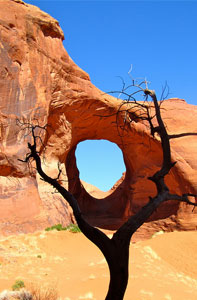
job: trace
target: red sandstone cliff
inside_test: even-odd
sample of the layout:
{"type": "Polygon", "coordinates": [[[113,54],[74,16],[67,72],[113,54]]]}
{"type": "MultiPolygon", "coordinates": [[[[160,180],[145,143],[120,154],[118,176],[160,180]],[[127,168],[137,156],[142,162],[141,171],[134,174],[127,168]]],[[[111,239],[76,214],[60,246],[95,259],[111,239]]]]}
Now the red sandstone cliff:
{"type": "MultiPolygon", "coordinates": [[[[57,163],[60,162],[64,172],[61,178],[63,184],[69,183],[69,188],[76,196],[83,212],[92,224],[106,227],[115,228],[130,215],[135,212],[146,203],[149,195],[154,195],[154,185],[146,178],[152,174],[161,163],[161,150],[160,141],[152,138],[144,125],[134,121],[128,125],[123,138],[120,138],[115,120],[121,101],[103,93],[91,84],[88,74],[76,66],[65,50],[62,43],[64,35],[57,21],[34,6],[26,4],[19,0],[0,0],[0,152],[0,231],[5,234],[32,231],[59,222],[65,224],[71,221],[72,214],[66,202],[45,183],[23,163],[19,162],[17,158],[24,158],[27,148],[27,139],[23,139],[27,132],[21,131],[16,124],[16,118],[22,122],[38,120],[41,125],[46,123],[50,125],[44,139],[45,149],[43,153],[45,160],[44,168],[53,176],[57,175],[57,163]],[[105,139],[115,143],[122,149],[126,167],[126,174],[104,199],[95,199],[85,190],[80,182],[75,157],[75,148],[78,143],[87,139],[105,139]],[[106,118],[102,116],[111,116],[106,118]]],[[[178,162],[168,177],[168,182],[173,192],[197,192],[197,136],[189,136],[172,141],[172,158],[178,162]]],[[[197,229],[197,213],[191,213],[192,208],[182,203],[170,202],[162,206],[151,218],[152,222],[146,223],[141,230],[142,234],[146,231],[184,229],[197,229]]],[[[171,99],[164,102],[162,108],[162,115],[170,133],[197,132],[197,108],[179,99],[171,99]]]]}

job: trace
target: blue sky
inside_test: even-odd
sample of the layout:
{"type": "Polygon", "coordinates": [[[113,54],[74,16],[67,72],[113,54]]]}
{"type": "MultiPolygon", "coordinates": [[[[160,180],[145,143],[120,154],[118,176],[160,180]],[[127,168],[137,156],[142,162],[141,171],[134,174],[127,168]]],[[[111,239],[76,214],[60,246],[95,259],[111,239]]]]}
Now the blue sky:
{"type": "MultiPolygon", "coordinates": [[[[121,82],[118,76],[122,76],[129,85],[128,72],[132,63],[133,69],[132,73],[133,77],[146,77],[151,83],[150,88],[155,89],[159,96],[166,80],[170,89],[170,97],[177,97],[185,99],[189,104],[197,104],[196,86],[197,74],[197,2],[193,1],[69,1],[27,0],[26,2],[37,6],[57,19],[65,34],[64,45],[68,53],[77,65],[89,73],[91,80],[97,87],[106,92],[121,89],[121,82]]],[[[88,147],[94,154],[93,146],[86,142],[85,151],[81,151],[79,147],[77,157],[78,165],[82,179],[99,187],[104,190],[110,188],[121,175],[124,170],[124,166],[121,159],[117,159],[117,154],[113,146],[103,143],[100,147],[103,153],[109,150],[110,156],[105,159],[100,156],[101,160],[97,159],[99,168],[103,160],[104,167],[112,158],[113,164],[116,160],[117,171],[113,169],[106,179],[97,171],[95,165],[92,171],[89,161],[88,147]],[[80,159],[86,167],[80,167],[80,159]],[[110,178],[116,173],[115,179],[110,178]],[[87,174],[84,179],[83,173],[87,174]]]]}

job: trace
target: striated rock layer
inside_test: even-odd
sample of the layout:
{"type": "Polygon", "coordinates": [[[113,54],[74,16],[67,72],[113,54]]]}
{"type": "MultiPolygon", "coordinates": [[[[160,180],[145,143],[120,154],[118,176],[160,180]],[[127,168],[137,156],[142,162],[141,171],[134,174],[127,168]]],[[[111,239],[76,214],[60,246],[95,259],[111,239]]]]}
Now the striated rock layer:
{"type": "MultiPolygon", "coordinates": [[[[126,118],[123,112],[118,115],[118,125],[115,118],[122,102],[102,92],[91,83],[88,75],[75,64],[64,49],[62,42],[64,35],[57,21],[36,7],[17,0],[0,0],[0,154],[0,230],[2,234],[7,234],[33,231],[60,222],[65,225],[73,219],[71,210],[66,202],[45,183],[39,178],[34,169],[19,161],[24,158],[27,152],[28,130],[28,124],[23,131],[17,124],[31,123],[48,124],[47,131],[41,132],[43,142],[41,150],[44,161],[43,168],[52,176],[56,177],[58,173],[58,162],[62,172],[60,180],[77,198],[82,211],[88,221],[97,226],[114,229],[147,202],[149,196],[153,196],[155,192],[155,186],[147,178],[161,165],[162,157],[160,141],[152,138],[146,126],[135,118],[132,122],[125,122],[126,130],[122,131],[120,126],[126,118]],[[116,143],[123,152],[126,168],[126,172],[108,193],[104,193],[102,199],[96,198],[98,192],[94,192],[94,197],[88,192],[91,188],[79,181],[79,172],[76,165],[75,150],[78,143],[87,139],[104,139],[116,143]]],[[[172,158],[178,162],[166,179],[172,191],[179,193],[190,192],[197,193],[197,136],[187,136],[172,141],[172,158]]],[[[184,204],[171,201],[164,204],[155,212],[149,221],[138,231],[138,236],[146,236],[157,230],[195,230],[197,225],[197,213],[184,204]]],[[[162,115],[168,129],[169,133],[197,132],[197,108],[180,99],[169,99],[162,104],[162,115]]],[[[131,117],[134,115],[130,104],[131,117]]]]}

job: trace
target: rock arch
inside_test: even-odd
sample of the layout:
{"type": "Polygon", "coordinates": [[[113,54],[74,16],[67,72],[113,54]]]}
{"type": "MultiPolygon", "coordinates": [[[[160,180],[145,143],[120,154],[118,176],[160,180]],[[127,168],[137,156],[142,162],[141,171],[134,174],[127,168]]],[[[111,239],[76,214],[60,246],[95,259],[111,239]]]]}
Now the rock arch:
{"type": "MultiPolygon", "coordinates": [[[[154,185],[146,178],[151,174],[159,167],[162,161],[162,155],[160,141],[151,137],[146,127],[143,123],[133,121],[127,124],[125,129],[121,131],[120,126],[124,121],[124,116],[120,113],[117,121],[117,116],[120,106],[121,101],[107,95],[94,99],[90,98],[87,92],[81,105],[74,99],[67,99],[66,106],[70,108],[59,110],[58,104],[58,112],[53,106],[53,112],[52,116],[56,115],[55,123],[53,117],[49,116],[48,121],[51,127],[55,126],[50,135],[44,143],[49,146],[47,157],[58,156],[58,159],[65,162],[69,185],[69,189],[75,196],[78,200],[83,213],[92,224],[106,228],[115,229],[131,215],[136,212],[141,206],[145,204],[149,197],[154,195],[154,185]],[[122,151],[126,168],[125,176],[119,182],[104,199],[98,199],[90,195],[83,186],[79,178],[79,173],[76,164],[75,150],[78,143],[87,139],[105,139],[118,145],[122,151]],[[63,138],[64,144],[61,148],[61,152],[56,151],[59,148],[58,135],[62,137],[68,134],[70,139],[63,138]],[[67,129],[63,124],[67,123],[67,129]]],[[[151,220],[157,220],[167,218],[172,215],[176,215],[179,208],[179,203],[172,202],[165,205],[165,209],[163,206],[152,216],[151,220]]],[[[172,190],[182,192],[174,172],[172,172],[168,179],[172,190]]]]}

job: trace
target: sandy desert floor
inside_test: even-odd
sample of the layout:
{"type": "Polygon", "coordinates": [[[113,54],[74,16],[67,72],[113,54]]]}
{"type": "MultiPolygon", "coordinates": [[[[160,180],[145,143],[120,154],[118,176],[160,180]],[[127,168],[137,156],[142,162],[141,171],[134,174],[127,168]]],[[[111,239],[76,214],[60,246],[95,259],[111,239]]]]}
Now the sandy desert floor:
{"type": "MultiPolygon", "coordinates": [[[[33,284],[43,288],[48,286],[57,289],[58,293],[62,300],[95,299],[100,300],[104,299],[107,291],[109,280],[109,275],[107,265],[100,251],[80,233],[76,233],[52,231],[50,232],[43,231],[30,234],[6,237],[0,239],[0,291],[11,288],[16,279],[24,280],[26,286],[33,284]]],[[[147,300],[151,299],[158,300],[197,300],[197,232],[175,232],[173,233],[166,233],[142,242],[131,243],[130,250],[130,262],[129,266],[130,272],[128,288],[125,296],[125,300],[147,300]]]]}

